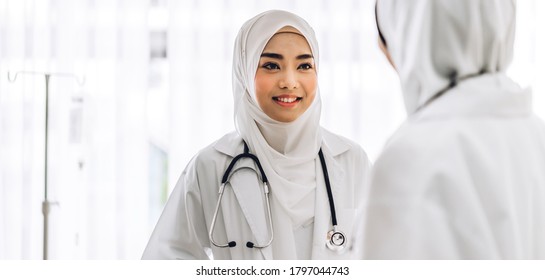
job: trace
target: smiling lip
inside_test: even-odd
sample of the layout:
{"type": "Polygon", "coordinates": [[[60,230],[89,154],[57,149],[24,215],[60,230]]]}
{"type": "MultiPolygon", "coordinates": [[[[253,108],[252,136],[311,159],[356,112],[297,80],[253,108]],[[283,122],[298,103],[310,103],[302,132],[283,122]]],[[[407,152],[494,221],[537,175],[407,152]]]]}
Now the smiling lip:
{"type": "Polygon", "coordinates": [[[300,103],[300,102],[302,99],[302,97],[295,96],[291,95],[279,95],[281,96],[276,96],[272,98],[275,103],[283,107],[290,108],[295,106],[300,103]]]}

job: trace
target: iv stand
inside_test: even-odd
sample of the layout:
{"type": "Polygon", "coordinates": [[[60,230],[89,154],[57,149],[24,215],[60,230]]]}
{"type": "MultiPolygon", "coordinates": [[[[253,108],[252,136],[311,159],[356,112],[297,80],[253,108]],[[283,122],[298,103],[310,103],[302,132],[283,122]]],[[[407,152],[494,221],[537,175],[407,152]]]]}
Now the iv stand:
{"type": "Polygon", "coordinates": [[[45,112],[45,153],[44,176],[44,200],[42,203],[42,211],[44,219],[43,234],[43,260],[48,260],[48,238],[49,216],[50,208],[51,204],[58,204],[57,202],[53,202],[48,200],[48,140],[49,108],[49,82],[51,77],[66,77],[75,79],[77,83],[82,87],[85,83],[85,76],[81,79],[77,76],[73,74],[69,73],[55,73],[45,72],[23,71],[17,71],[12,79],[9,71],[8,74],[8,81],[14,83],[17,79],[17,75],[43,75],[45,78],[46,97],[45,112]]]}

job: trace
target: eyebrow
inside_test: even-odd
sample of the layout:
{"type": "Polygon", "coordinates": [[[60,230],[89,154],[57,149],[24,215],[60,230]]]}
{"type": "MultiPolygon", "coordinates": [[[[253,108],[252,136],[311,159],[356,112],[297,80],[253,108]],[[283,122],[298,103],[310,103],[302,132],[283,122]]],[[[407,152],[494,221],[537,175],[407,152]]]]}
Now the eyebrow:
{"type": "MultiPolygon", "coordinates": [[[[262,52],[261,57],[267,57],[271,58],[280,59],[280,60],[284,58],[283,55],[275,53],[263,53],[262,52]]],[[[299,60],[303,59],[307,59],[312,58],[314,57],[310,54],[304,54],[296,56],[298,57],[295,58],[299,60]]]]}
{"type": "Polygon", "coordinates": [[[278,59],[283,59],[283,56],[281,54],[273,53],[263,53],[262,52],[261,57],[266,57],[278,59]]]}
{"type": "Polygon", "coordinates": [[[314,57],[310,54],[304,54],[297,56],[296,59],[311,59],[314,57]]]}

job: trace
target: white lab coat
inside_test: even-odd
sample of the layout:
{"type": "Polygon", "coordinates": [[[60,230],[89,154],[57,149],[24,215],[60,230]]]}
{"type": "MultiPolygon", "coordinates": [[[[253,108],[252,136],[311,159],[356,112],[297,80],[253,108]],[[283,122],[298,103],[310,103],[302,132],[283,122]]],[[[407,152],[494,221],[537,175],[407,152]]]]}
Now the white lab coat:
{"type": "MultiPolygon", "coordinates": [[[[211,252],[214,259],[274,259],[271,246],[264,249],[249,249],[244,245],[249,241],[264,244],[270,235],[267,225],[266,206],[262,188],[254,172],[246,169],[235,172],[231,179],[232,188],[226,187],[214,233],[214,237],[217,242],[224,243],[231,241],[237,242],[237,246],[232,248],[218,248],[211,244],[208,235],[218,196],[218,188],[225,170],[232,159],[243,151],[242,139],[235,133],[230,133],[197,154],[188,165],[182,174],[168,201],[144,252],[143,259],[208,259],[211,252]]],[[[357,208],[363,206],[364,180],[369,172],[369,162],[365,153],[359,146],[346,139],[323,130],[323,143],[322,148],[329,173],[336,208],[339,230],[349,234],[352,229],[357,208]]],[[[337,254],[327,249],[325,244],[327,231],[331,229],[331,217],[327,194],[321,169],[318,164],[314,226],[311,253],[312,259],[348,259],[353,257],[348,249],[342,254],[337,254]]],[[[239,166],[256,168],[251,160],[243,160],[239,166]]],[[[273,185],[270,192],[274,192],[273,185]]]]}
{"type": "Polygon", "coordinates": [[[465,81],[409,118],[392,137],[375,164],[372,172],[366,225],[359,237],[363,237],[363,257],[369,259],[545,259],[545,125],[531,111],[531,92],[521,90],[501,74],[473,78],[465,81]]]}

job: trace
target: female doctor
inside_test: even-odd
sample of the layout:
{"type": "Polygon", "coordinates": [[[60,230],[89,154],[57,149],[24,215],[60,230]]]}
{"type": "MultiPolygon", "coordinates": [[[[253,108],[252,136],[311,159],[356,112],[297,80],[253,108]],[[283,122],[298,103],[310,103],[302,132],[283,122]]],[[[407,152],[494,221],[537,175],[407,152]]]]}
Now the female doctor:
{"type": "Polygon", "coordinates": [[[372,172],[365,225],[355,237],[362,244],[353,247],[362,249],[364,258],[377,259],[545,259],[545,124],[532,112],[531,91],[521,88],[505,74],[513,54],[516,8],[513,0],[378,0],[376,8],[378,32],[382,35],[380,44],[399,74],[408,115],[407,120],[391,138],[376,161],[372,172]]]}
{"type": "Polygon", "coordinates": [[[344,234],[351,231],[355,211],[362,206],[363,184],[369,169],[369,162],[365,153],[357,144],[320,127],[321,102],[317,82],[318,58],[318,46],[313,30],[302,18],[285,11],[266,11],[247,21],[239,31],[235,44],[233,63],[233,89],[236,132],[230,133],[199,152],[186,167],[170,197],[143,254],[145,259],[350,259],[352,254],[347,248],[351,239],[344,234]]]}

